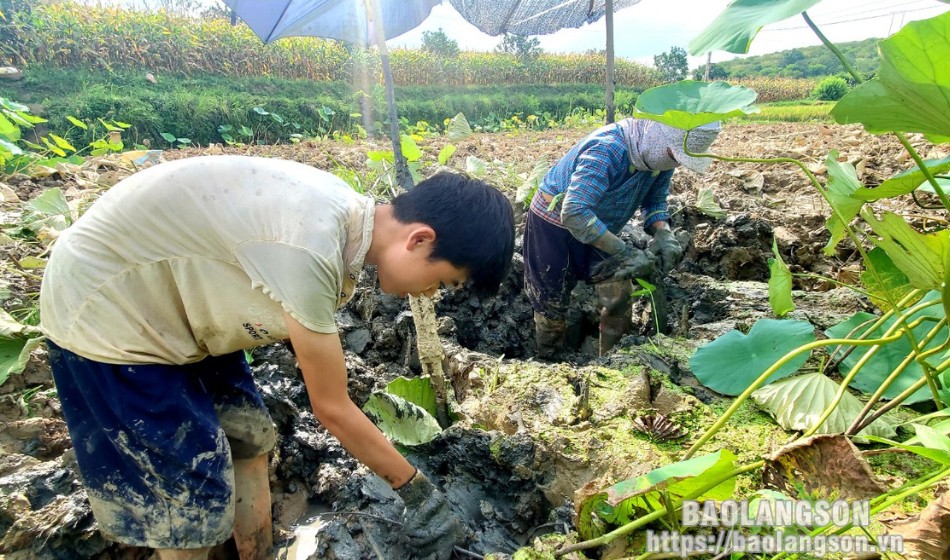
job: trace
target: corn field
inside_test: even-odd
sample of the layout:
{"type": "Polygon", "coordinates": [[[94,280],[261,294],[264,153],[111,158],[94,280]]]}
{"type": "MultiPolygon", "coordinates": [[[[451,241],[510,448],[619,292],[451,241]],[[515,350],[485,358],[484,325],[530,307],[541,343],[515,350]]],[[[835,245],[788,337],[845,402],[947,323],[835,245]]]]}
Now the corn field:
{"type": "Polygon", "coordinates": [[[762,103],[767,103],[779,101],[787,101],[808,99],[818,82],[814,79],[780,78],[743,78],[745,79],[728,80],[731,84],[745,86],[758,92],[757,102],[762,103]]]}

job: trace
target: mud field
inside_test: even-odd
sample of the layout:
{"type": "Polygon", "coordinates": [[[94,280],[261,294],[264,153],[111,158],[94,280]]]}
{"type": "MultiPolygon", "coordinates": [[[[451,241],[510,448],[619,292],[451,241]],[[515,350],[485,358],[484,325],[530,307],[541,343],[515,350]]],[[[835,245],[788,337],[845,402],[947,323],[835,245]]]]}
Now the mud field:
{"type": "MultiPolygon", "coordinates": [[[[842,243],[834,259],[822,257],[828,208],[801,172],[790,166],[717,162],[705,177],[678,170],[672,188],[673,225],[688,244],[685,259],[665,280],[670,336],[654,336],[648,302],[635,302],[635,328],[609,356],[595,357],[598,310],[589,290],[580,285],[571,325],[571,355],[561,363],[547,363],[534,359],[532,312],[522,292],[522,262],[518,254],[497,298],[481,301],[463,292],[442,294],[436,305],[446,361],[464,417],[432,442],[407,451],[410,461],[428,473],[446,492],[469,533],[456,558],[505,557],[553,532],[575,540],[574,499],[676,460],[731,402],[702,387],[689,372],[688,358],[697,345],[770,314],[766,283],[773,239],[793,272],[810,272],[835,279],[853,279],[859,261],[853,246],[842,243]],[[631,421],[647,411],[668,416],[685,436],[666,442],[633,429],[631,421]],[[726,216],[716,220],[697,208],[697,191],[710,187],[726,216]]],[[[282,544],[280,557],[292,559],[407,559],[398,525],[402,506],[391,489],[359,464],[315,421],[290,349],[279,345],[255,349],[252,368],[277,427],[279,441],[270,461],[276,540],[282,544]]],[[[0,387],[0,558],[134,560],[151,557],[151,551],[110,544],[99,536],[81,485],[42,347],[25,370],[0,387]]],[[[371,269],[361,279],[363,290],[336,316],[346,354],[351,395],[359,406],[395,377],[421,374],[408,302],[377,292],[371,269]]],[[[869,136],[856,128],[808,124],[728,125],[712,150],[728,157],[799,157],[821,178],[827,151],[837,148],[871,186],[911,165],[893,138],[869,136]]],[[[460,169],[468,155],[487,161],[490,180],[515,196],[515,189],[539,159],[555,162],[583,131],[548,131],[541,133],[475,135],[458,143],[452,164],[460,169]]],[[[70,169],[41,178],[7,177],[2,184],[4,223],[17,216],[23,202],[51,187],[59,187],[76,201],[130,174],[127,165],[101,160],[83,169],[70,169]]],[[[330,170],[342,166],[358,173],[365,170],[366,151],[389,147],[382,140],[356,143],[308,142],[295,145],[197,149],[164,153],[166,159],[223,152],[282,157],[330,170]]],[[[747,405],[703,451],[729,447],[746,463],[776,451],[792,437],[755,408],[747,405]]],[[[797,279],[796,316],[825,328],[859,310],[873,310],[867,301],[824,280],[797,279]]],[[[917,464],[905,455],[883,454],[870,457],[875,476],[891,488],[918,476],[917,464]]],[[[38,290],[38,275],[9,273],[9,311],[23,306],[38,290]]],[[[15,262],[37,249],[20,241],[0,245],[4,261],[15,262]]],[[[626,540],[586,552],[589,558],[623,558],[626,540]]],[[[927,498],[913,508],[897,508],[885,517],[894,527],[911,520],[927,498]]],[[[431,162],[446,140],[431,137],[420,144],[431,162]]],[[[645,243],[645,234],[632,224],[624,234],[630,243],[645,243]]],[[[925,158],[947,156],[922,141],[913,140],[925,158]]],[[[740,479],[740,488],[759,488],[758,476],[740,479]]],[[[523,207],[515,203],[520,233],[523,207]]],[[[217,558],[232,558],[225,546],[217,558]]]]}

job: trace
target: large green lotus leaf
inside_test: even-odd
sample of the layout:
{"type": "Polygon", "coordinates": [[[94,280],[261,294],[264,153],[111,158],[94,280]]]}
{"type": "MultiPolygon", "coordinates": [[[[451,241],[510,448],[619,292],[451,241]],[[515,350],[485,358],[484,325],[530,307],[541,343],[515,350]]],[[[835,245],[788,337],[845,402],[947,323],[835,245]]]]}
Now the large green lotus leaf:
{"type": "Polygon", "coordinates": [[[398,377],[387,385],[386,390],[387,393],[400,397],[426,410],[431,416],[436,417],[436,396],[429,379],[424,377],[418,377],[410,379],[403,377],[398,377]]]}
{"type": "Polygon", "coordinates": [[[866,269],[860,274],[861,282],[865,289],[871,296],[872,301],[879,309],[889,310],[906,295],[912,290],[907,277],[893,262],[883,249],[878,246],[867,253],[867,258],[864,263],[866,269]]]}
{"type": "Polygon", "coordinates": [[[23,153],[22,149],[18,146],[6,140],[0,134],[0,155],[7,157],[18,155],[20,155],[23,153]]]}
{"type": "Polygon", "coordinates": [[[944,230],[929,234],[922,234],[911,227],[903,217],[886,211],[879,221],[871,211],[861,213],[864,219],[878,237],[871,238],[875,245],[882,248],[894,263],[908,278],[913,287],[921,289],[937,289],[942,285],[944,278],[944,259],[950,248],[950,230],[944,230]]]}
{"type": "Polygon", "coordinates": [[[846,227],[856,216],[865,202],[856,199],[852,196],[855,191],[864,187],[857,177],[855,168],[849,163],[841,163],[837,161],[839,153],[835,150],[831,150],[825,162],[828,173],[828,178],[826,186],[829,201],[834,211],[825,224],[831,233],[831,237],[823,250],[828,257],[834,255],[836,245],[846,236],[846,227]]]}
{"type": "MultiPolygon", "coordinates": [[[[840,386],[822,373],[811,373],[782,380],[757,390],[752,395],[752,399],[761,407],[770,413],[783,429],[791,431],[809,430],[815,425],[825,409],[832,403],[840,386]]],[[[843,433],[847,430],[863,409],[863,403],[846,391],[839,404],[822,424],[816,433],[821,434],[843,433]]],[[[873,435],[881,437],[895,437],[896,433],[893,426],[882,417],[860,432],[859,435],[873,435]]]]}
{"type": "Polygon", "coordinates": [[[747,53],[752,41],[763,26],[798,15],[816,4],[821,0],[735,0],[705,29],[688,44],[690,55],[697,56],[716,50],[739,54],[747,53]]]}
{"type": "MultiPolygon", "coordinates": [[[[905,336],[896,341],[882,346],[862,367],[855,376],[850,386],[867,394],[873,394],[912,350],[910,340],[905,336]]],[[[865,332],[872,325],[868,321],[877,317],[861,311],[845,321],[826,330],[826,334],[831,338],[846,338],[851,331],[857,328],[850,338],[856,338],[865,332]]],[[[883,398],[891,400],[922,377],[923,372],[919,364],[914,361],[910,363],[904,371],[884,393],[883,398]]],[[[921,301],[934,304],[913,314],[908,322],[924,316],[942,318],[944,314],[939,293],[934,291],[927,294],[921,301]]],[[[870,347],[857,347],[839,364],[839,372],[844,376],[853,368],[870,347]]],[[[926,321],[912,330],[918,344],[934,326],[934,322],[926,321]]],[[[915,392],[904,403],[909,404],[930,399],[932,395],[928,389],[924,387],[915,392]]],[[[943,327],[937,335],[923,350],[938,347],[948,336],[947,328],[943,327]]],[[[879,328],[870,334],[870,338],[879,338],[895,321],[891,317],[879,328]]],[[[841,355],[846,348],[828,349],[841,355]]]]}
{"type": "Polygon", "coordinates": [[[464,114],[460,112],[447,123],[446,130],[446,134],[451,141],[457,141],[465,139],[473,134],[471,127],[464,114]]]}
{"type": "Polygon", "coordinates": [[[950,438],[936,430],[927,426],[919,424],[914,424],[917,434],[914,439],[916,443],[922,445],[911,445],[910,440],[904,443],[900,443],[881,438],[869,438],[869,439],[894,446],[933,460],[945,466],[950,465],[950,438]]]}
{"type": "Polygon", "coordinates": [[[436,419],[423,408],[395,395],[380,392],[372,395],[363,406],[363,411],[372,418],[383,433],[391,440],[407,446],[419,445],[433,440],[442,431],[436,419]]]}
{"type": "Polygon", "coordinates": [[[717,220],[724,217],[728,214],[719,204],[716,200],[714,191],[710,188],[701,188],[697,194],[697,199],[694,207],[703,214],[717,220]]]}
{"type": "MultiPolygon", "coordinates": [[[[638,477],[622,481],[588,498],[582,503],[578,520],[579,531],[585,539],[597,537],[602,531],[597,530],[604,525],[593,518],[617,525],[626,524],[637,517],[637,510],[651,510],[658,501],[659,493],[664,492],[678,501],[712,483],[735,469],[736,455],[727,449],[722,449],[714,453],[678,462],[656,469],[638,477]]],[[[735,490],[735,478],[729,478],[692,499],[704,500],[708,499],[720,501],[731,498],[735,490]]]]}
{"type": "Polygon", "coordinates": [[[924,133],[930,141],[937,143],[950,141],[950,63],[950,11],[934,18],[909,23],[896,34],[878,44],[883,61],[877,78],[859,85],[841,99],[830,112],[839,124],[862,123],[869,132],[878,133],[899,131],[924,133]]]}
{"type": "Polygon", "coordinates": [[[445,166],[457,150],[456,146],[452,144],[446,144],[440,151],[438,155],[438,162],[440,166],[445,166]]]}
{"type": "MultiPolygon", "coordinates": [[[[936,182],[941,190],[950,197],[950,178],[944,177],[937,177],[936,182]]],[[[927,181],[923,181],[919,187],[918,190],[931,193],[932,194],[936,194],[936,189],[927,181]]]]}
{"type": "Polygon", "coordinates": [[[408,162],[414,162],[419,160],[423,154],[422,150],[418,146],[411,136],[402,134],[400,147],[402,154],[408,162]]]}
{"type": "Polygon", "coordinates": [[[12,373],[19,373],[23,371],[33,350],[37,348],[44,339],[40,338],[0,338],[0,386],[9,378],[12,373]]]}
{"type": "MultiPolygon", "coordinates": [[[[950,419],[947,419],[928,426],[927,427],[939,434],[950,436],[950,419]]],[[[904,444],[911,445],[923,442],[920,437],[916,436],[905,441],[904,444]]],[[[940,412],[946,411],[950,409],[944,409],[940,412]]]]}
{"type": "MultiPolygon", "coordinates": [[[[925,180],[925,176],[918,166],[914,167],[888,179],[875,188],[870,189],[863,187],[855,190],[853,197],[865,201],[874,201],[884,198],[888,198],[907,194],[917,189],[934,192],[932,186],[925,180]]],[[[925,167],[934,175],[938,175],[950,170],[950,157],[937,160],[935,159],[924,160],[925,167]]]]}
{"type": "Polygon", "coordinates": [[[61,215],[69,212],[69,205],[61,189],[57,188],[51,188],[46,190],[40,195],[33,199],[27,202],[27,206],[45,215],[61,215]]]}
{"type": "Polygon", "coordinates": [[[20,139],[20,129],[12,122],[0,113],[0,135],[9,141],[14,142],[20,139]]]}
{"type": "Polygon", "coordinates": [[[469,155],[466,159],[465,164],[465,172],[479,178],[486,176],[488,167],[485,161],[473,155],[469,155]]]}
{"type": "Polygon", "coordinates": [[[543,158],[536,162],[532,170],[517,190],[515,199],[517,203],[529,204],[536,192],[543,178],[550,168],[548,161],[543,158]]]}
{"type": "Polygon", "coordinates": [[[42,331],[38,328],[20,323],[13,318],[7,311],[0,309],[0,338],[22,338],[37,337],[42,335],[42,331]]]}
{"type": "Polygon", "coordinates": [[[670,126],[686,130],[731,117],[758,111],[753,105],[758,94],[753,90],[742,86],[733,86],[725,82],[705,82],[685,80],[677,83],[647,89],[639,96],[634,107],[637,118],[645,118],[658,121],[670,126]]]}
{"type": "Polygon", "coordinates": [[[792,275],[790,270],[781,257],[777,247],[777,241],[773,238],[773,253],[774,257],[768,260],[770,275],[768,283],[769,293],[769,302],[774,314],[779,317],[783,317],[796,308],[792,299],[792,275]]]}
{"type": "MultiPolygon", "coordinates": [[[[790,351],[815,340],[814,329],[810,323],[802,321],[767,319],[759,319],[746,335],[735,329],[698,349],[690,361],[694,375],[707,387],[725,395],[739,395],[770,367],[790,351]]],[[[770,383],[788,376],[798,370],[808,358],[808,353],[804,352],[792,359],[770,376],[766,383],[770,383]]]]}

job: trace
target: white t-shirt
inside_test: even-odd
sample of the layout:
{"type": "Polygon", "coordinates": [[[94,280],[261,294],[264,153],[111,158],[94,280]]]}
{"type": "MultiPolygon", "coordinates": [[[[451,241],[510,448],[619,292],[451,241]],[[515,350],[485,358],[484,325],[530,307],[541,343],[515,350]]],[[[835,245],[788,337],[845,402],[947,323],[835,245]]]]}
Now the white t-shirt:
{"type": "Polygon", "coordinates": [[[40,302],[42,327],[53,342],[82,356],[102,362],[124,364],[147,363],[183,364],[288,338],[282,312],[286,311],[304,326],[319,333],[335,333],[334,310],[350,299],[372,237],[374,204],[333,175],[296,162],[237,156],[209,156],[172,161],[141,171],[113,187],[55,242],[43,279],[40,302]]]}

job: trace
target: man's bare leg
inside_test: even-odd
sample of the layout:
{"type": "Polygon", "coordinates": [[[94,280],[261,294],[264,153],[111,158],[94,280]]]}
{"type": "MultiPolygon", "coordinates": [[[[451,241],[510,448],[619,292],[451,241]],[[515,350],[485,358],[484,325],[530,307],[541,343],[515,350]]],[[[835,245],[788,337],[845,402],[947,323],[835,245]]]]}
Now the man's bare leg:
{"type": "Polygon", "coordinates": [[[270,560],[273,542],[271,504],[271,497],[267,470],[269,457],[265,454],[251,459],[234,460],[235,490],[235,507],[234,540],[241,560],[270,560]]]}
{"type": "Polygon", "coordinates": [[[201,549],[160,549],[156,550],[159,560],[203,560],[207,559],[210,548],[203,548],[201,549]]]}

